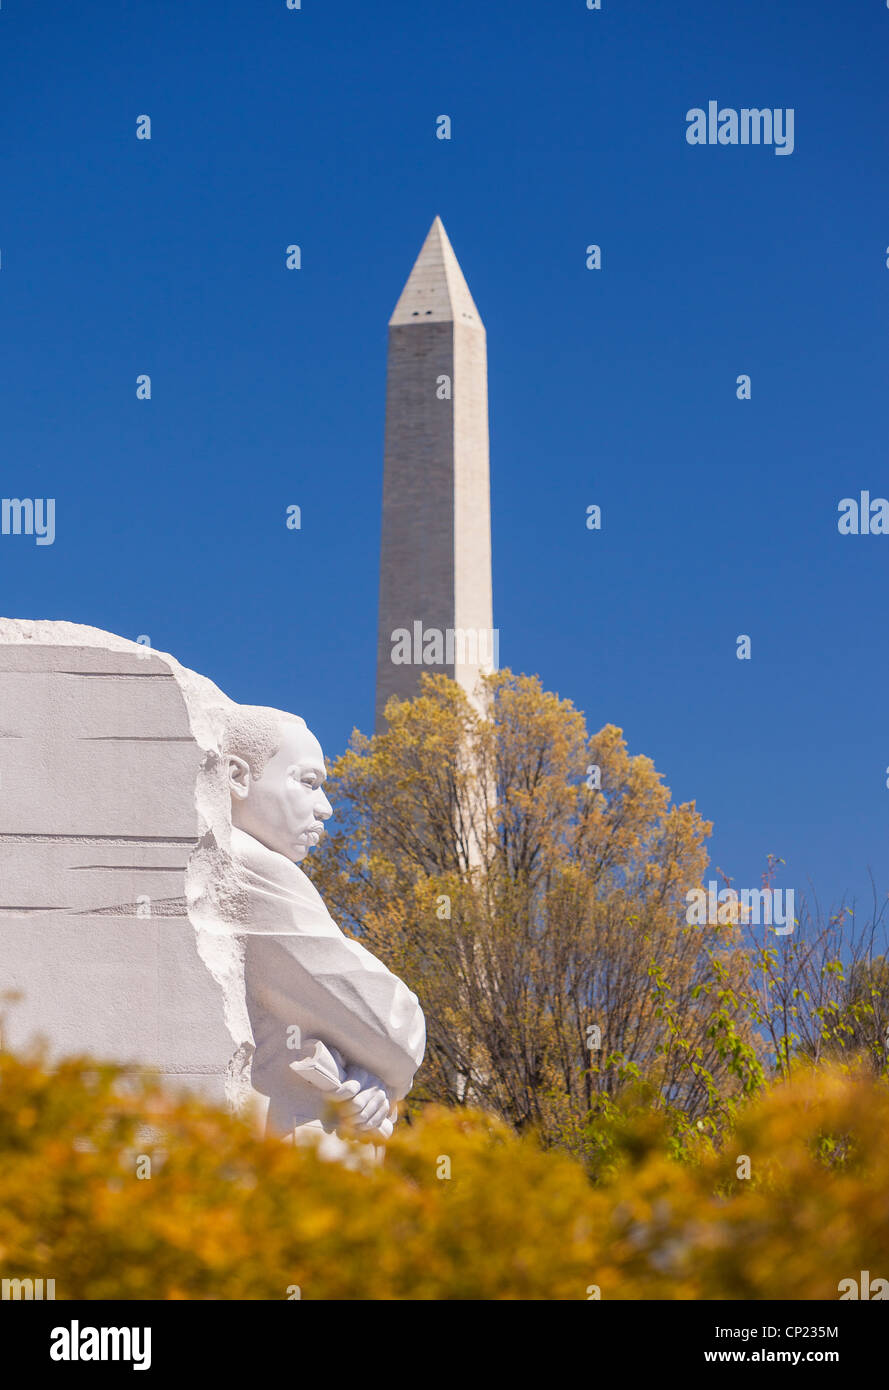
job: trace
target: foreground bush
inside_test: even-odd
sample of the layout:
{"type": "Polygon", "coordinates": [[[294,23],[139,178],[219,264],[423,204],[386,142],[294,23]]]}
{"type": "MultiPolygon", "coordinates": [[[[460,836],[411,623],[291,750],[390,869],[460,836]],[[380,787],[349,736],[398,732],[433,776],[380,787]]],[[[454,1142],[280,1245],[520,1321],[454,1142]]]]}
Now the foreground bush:
{"type": "Polygon", "coordinates": [[[703,1152],[692,1162],[670,1158],[662,1122],[650,1112],[610,1126],[610,1176],[594,1187],[575,1161],[480,1115],[431,1108],[395,1133],[382,1167],[368,1175],[319,1161],[311,1152],[257,1140],[246,1126],[191,1099],[170,1099],[152,1081],[128,1082],[115,1067],[72,1060],[50,1075],[40,1059],[0,1054],[0,1277],[56,1279],[56,1298],[273,1299],[322,1299],[555,1299],[618,1298],[837,1298],[840,1279],[889,1275],[889,1093],[881,1082],[820,1073],[774,1089],[741,1113],[736,1132],[723,1153],[703,1152]],[[751,1178],[739,1179],[739,1154],[750,1157],[751,1178]],[[146,1124],[160,1137],[153,1144],[140,1137],[146,1124]]]}

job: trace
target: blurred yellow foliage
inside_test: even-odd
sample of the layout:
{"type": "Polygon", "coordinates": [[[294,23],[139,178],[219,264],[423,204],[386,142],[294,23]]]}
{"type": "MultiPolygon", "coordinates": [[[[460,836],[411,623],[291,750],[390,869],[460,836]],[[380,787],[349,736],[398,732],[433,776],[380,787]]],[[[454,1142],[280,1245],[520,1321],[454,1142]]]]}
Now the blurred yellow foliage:
{"type": "Polygon", "coordinates": [[[665,1118],[641,1111],[611,1129],[619,1158],[596,1185],[574,1159],[477,1112],[425,1107],[412,1123],[399,1126],[380,1167],[367,1174],[319,1160],[313,1151],[257,1140],[250,1127],[191,1098],[169,1097],[150,1079],[131,1080],[117,1068],[86,1060],[67,1061],[51,1073],[39,1055],[22,1058],[0,1055],[0,1277],[55,1279],[57,1299],[587,1299],[596,1285],[603,1299],[837,1298],[841,1278],[889,1277],[889,1091],[880,1080],[828,1071],[800,1072],[740,1108],[735,1128],[717,1152],[708,1136],[689,1160],[672,1157],[665,1118]],[[740,1155],[750,1159],[750,1179],[738,1178],[740,1155]]]}

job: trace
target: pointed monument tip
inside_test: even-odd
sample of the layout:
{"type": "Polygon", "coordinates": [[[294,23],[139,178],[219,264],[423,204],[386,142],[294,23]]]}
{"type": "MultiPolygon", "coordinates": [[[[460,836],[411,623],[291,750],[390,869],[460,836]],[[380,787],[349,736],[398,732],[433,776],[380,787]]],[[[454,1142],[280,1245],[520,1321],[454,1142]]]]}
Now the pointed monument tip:
{"type": "Polygon", "coordinates": [[[390,326],[436,322],[456,322],[485,329],[440,217],[436,214],[419,255],[410,274],[390,320],[390,326]]]}

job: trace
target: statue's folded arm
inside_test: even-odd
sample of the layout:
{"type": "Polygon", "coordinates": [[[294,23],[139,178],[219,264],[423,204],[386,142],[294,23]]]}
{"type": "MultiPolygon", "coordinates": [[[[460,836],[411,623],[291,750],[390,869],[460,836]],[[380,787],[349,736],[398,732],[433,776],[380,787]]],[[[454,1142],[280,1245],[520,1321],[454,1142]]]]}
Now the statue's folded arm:
{"type": "Polygon", "coordinates": [[[296,1025],[303,1037],[317,1037],[340,1051],[348,1063],[357,1063],[379,1077],[396,1101],[408,1092],[424,1054],[426,1024],[416,996],[359,943],[348,939],[336,928],[336,934],[295,933],[250,935],[246,938],[245,973],[248,1006],[254,1014],[257,1008],[272,1016],[285,1029],[296,1025]]]}

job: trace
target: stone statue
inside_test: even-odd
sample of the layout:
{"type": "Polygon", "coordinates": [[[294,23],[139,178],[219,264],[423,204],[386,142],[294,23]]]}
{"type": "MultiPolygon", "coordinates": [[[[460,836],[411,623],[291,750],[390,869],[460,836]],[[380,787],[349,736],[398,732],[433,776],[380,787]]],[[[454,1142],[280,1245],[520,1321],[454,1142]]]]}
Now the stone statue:
{"type": "Polygon", "coordinates": [[[297,866],[320,837],[332,810],[322,788],[326,775],[321,747],[300,717],[264,707],[235,706],[228,719],[222,748],[231,800],[231,852],[237,886],[237,929],[243,932],[246,1001],[256,1049],[252,1059],[252,1085],[269,1098],[268,1131],[280,1135],[333,1128],[329,1101],[341,1102],[339,1113],[360,1133],[387,1138],[392,1133],[397,1103],[407,1092],[424,1053],[425,1023],[416,996],[363,946],[342,934],[310,880],[297,866]]]}
{"type": "Polygon", "coordinates": [[[208,679],[147,644],[65,621],[0,619],[0,847],[4,868],[0,918],[0,990],[21,996],[6,1017],[4,1045],[18,1048],[40,1035],[54,1058],[84,1053],[159,1072],[170,1086],[189,1089],[238,1111],[263,1110],[267,1132],[318,1144],[322,1153],[354,1152],[338,1140],[327,1104],[332,1097],[368,1140],[387,1137],[424,1052],[424,1020],[416,998],[379,960],[341,932],[298,864],[317,841],[332,810],[322,790],[325,772],[321,749],[301,718],[277,710],[237,705],[208,679]]]}

